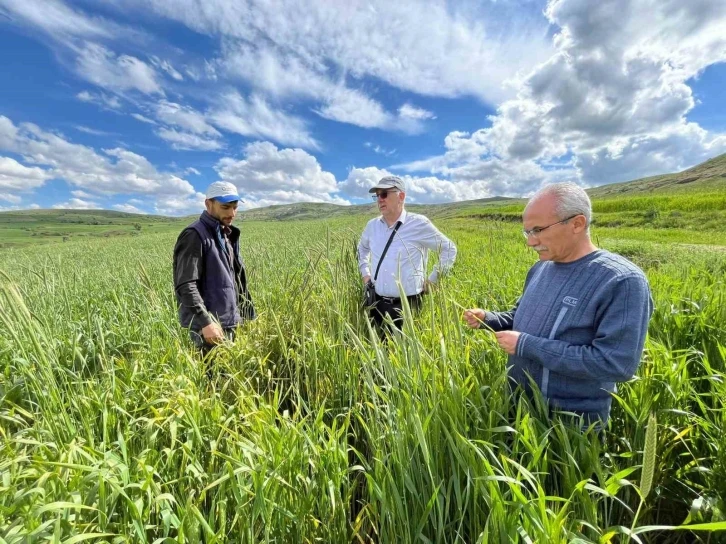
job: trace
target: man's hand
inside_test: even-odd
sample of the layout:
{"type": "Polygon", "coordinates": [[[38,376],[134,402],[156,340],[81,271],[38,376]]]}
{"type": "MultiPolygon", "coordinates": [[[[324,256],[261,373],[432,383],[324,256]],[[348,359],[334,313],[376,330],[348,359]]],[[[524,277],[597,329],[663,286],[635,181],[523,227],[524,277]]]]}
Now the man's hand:
{"type": "Polygon", "coordinates": [[[369,282],[371,277],[370,275],[367,275],[363,277],[363,282],[365,286],[368,282],[369,282]]]}
{"type": "Polygon", "coordinates": [[[223,332],[219,325],[215,323],[212,323],[202,328],[201,332],[206,343],[211,344],[217,344],[223,341],[224,337],[223,332]]]}
{"type": "Polygon", "coordinates": [[[477,308],[475,309],[468,309],[463,312],[463,317],[469,327],[475,329],[479,328],[483,322],[485,318],[485,311],[481,309],[477,308]]]}
{"type": "Polygon", "coordinates": [[[496,339],[501,348],[510,355],[515,355],[517,343],[521,333],[517,331],[501,331],[499,332],[495,332],[496,339]]]}

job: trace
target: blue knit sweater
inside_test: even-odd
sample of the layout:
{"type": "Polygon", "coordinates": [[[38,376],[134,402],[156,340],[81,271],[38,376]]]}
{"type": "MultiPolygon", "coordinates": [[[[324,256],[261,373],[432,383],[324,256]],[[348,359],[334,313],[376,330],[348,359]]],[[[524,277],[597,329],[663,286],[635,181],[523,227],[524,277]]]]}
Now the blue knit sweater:
{"type": "Polygon", "coordinates": [[[627,259],[604,250],[598,250],[573,262],[557,263],[550,261],[538,261],[528,272],[523,293],[514,309],[508,312],[487,312],[484,323],[495,331],[512,330],[521,332],[514,355],[509,355],[510,377],[529,391],[529,375],[533,379],[552,409],[570,411],[606,421],[609,415],[612,398],[609,393],[616,391],[616,382],[629,380],[638,368],[653,304],[647,279],[642,271],[627,259]]]}

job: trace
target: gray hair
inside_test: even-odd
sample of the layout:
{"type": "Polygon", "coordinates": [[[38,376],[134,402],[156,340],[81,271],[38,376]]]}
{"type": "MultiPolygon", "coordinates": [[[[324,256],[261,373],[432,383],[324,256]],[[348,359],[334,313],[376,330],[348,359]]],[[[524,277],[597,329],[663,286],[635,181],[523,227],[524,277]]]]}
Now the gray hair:
{"type": "Polygon", "coordinates": [[[545,186],[534,194],[528,201],[527,206],[545,196],[553,196],[555,200],[555,212],[558,218],[563,219],[577,215],[585,215],[588,232],[592,216],[592,205],[588,194],[579,186],[571,182],[563,182],[545,186]]]}

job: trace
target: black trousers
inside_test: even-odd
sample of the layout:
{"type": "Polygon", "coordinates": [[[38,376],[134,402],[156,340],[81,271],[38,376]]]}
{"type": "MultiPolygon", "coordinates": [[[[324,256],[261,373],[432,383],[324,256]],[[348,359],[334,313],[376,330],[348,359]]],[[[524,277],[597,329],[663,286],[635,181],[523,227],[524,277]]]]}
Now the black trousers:
{"type": "MultiPolygon", "coordinates": [[[[400,298],[384,297],[376,295],[376,302],[371,308],[369,312],[370,317],[374,324],[379,330],[383,330],[385,322],[386,316],[390,316],[396,329],[401,331],[403,324],[403,319],[402,302],[400,298]]],[[[423,292],[416,295],[408,296],[407,300],[412,312],[419,310],[421,306],[423,297],[423,292]]]]}

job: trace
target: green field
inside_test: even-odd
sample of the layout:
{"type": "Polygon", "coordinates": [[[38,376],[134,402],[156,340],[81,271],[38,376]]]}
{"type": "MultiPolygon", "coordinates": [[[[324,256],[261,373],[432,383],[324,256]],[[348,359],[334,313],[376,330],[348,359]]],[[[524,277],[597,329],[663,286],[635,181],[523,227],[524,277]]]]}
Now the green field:
{"type": "MultiPolygon", "coordinates": [[[[5,542],[531,542],[718,542],[726,523],[726,418],[722,405],[726,390],[726,253],[714,247],[657,243],[666,228],[595,228],[599,245],[626,254],[647,271],[657,306],[638,377],[619,388],[604,446],[591,433],[579,434],[561,422],[550,424],[537,407],[511,398],[505,386],[505,357],[488,334],[466,329],[460,318],[462,307],[508,308],[516,299],[535,255],[525,247],[517,222],[442,214],[436,224],[459,245],[458,263],[402,338],[381,346],[373,337],[357,306],[361,291],[353,246],[371,212],[313,221],[242,221],[244,254],[259,318],[245,326],[235,342],[218,349],[212,383],[176,319],[171,280],[172,247],[183,221],[144,222],[138,234],[115,237],[76,236],[64,243],[23,245],[0,250],[0,538],[5,542]],[[695,525],[703,530],[669,530],[659,526],[695,525]]],[[[703,232],[703,244],[717,244],[717,239],[703,232]]]]}

